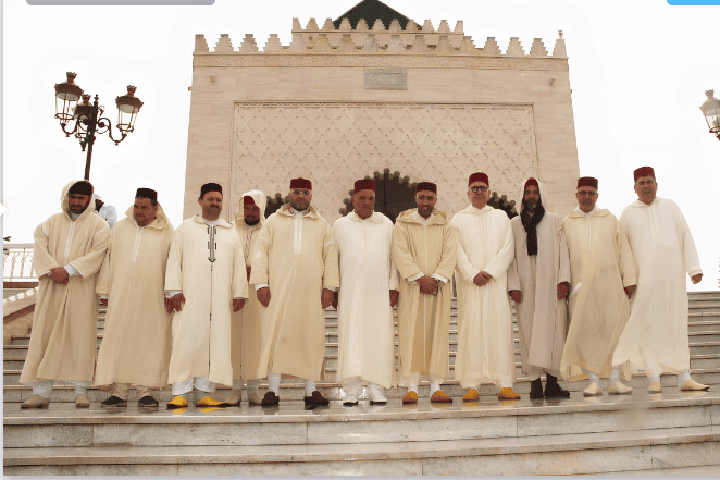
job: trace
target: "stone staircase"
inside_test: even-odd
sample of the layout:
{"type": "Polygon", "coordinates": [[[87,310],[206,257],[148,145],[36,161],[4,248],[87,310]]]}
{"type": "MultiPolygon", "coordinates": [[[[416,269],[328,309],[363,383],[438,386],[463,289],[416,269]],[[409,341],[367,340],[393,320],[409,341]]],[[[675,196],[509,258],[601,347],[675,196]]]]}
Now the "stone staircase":
{"type": "MultiPolygon", "coordinates": [[[[457,341],[457,310],[453,299],[449,342],[451,375],[442,388],[455,399],[452,405],[430,405],[428,384],[422,385],[418,406],[402,406],[400,400],[405,388],[387,390],[388,406],[371,406],[363,400],[358,407],[342,407],[343,391],[335,378],[337,362],[337,312],[326,310],[326,380],[317,385],[332,402],[328,408],[306,409],[302,401],[304,387],[293,377],[282,379],[279,408],[265,409],[242,403],[238,408],[165,410],[162,404],[173,398],[168,388],[155,392],[162,409],[150,411],[136,409],[136,390],[131,390],[129,408],[103,409],[98,405],[109,394],[98,387],[89,390],[90,410],[74,409],[72,387],[56,385],[49,410],[21,411],[19,404],[33,394],[29,387],[18,385],[30,335],[13,336],[10,345],[4,345],[4,423],[4,475],[312,475],[434,475],[639,474],[662,468],[664,473],[720,475],[720,292],[689,293],[689,339],[693,379],[712,385],[710,392],[679,393],[676,376],[662,376],[663,394],[647,395],[644,375],[632,379],[633,396],[584,398],[581,392],[586,382],[562,383],[572,394],[570,400],[545,399],[529,401],[529,379],[522,376],[518,348],[514,354],[519,377],[514,389],[524,396],[520,402],[498,402],[494,385],[482,386],[480,402],[463,405],[461,387],[452,379],[457,341]]],[[[101,311],[98,323],[98,347],[101,343],[105,311],[101,311]]]]}

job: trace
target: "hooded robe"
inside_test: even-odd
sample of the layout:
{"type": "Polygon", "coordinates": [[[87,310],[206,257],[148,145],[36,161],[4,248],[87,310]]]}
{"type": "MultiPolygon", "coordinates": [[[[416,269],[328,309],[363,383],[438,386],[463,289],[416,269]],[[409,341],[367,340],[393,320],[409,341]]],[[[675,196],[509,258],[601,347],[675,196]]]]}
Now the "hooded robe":
{"type": "Polygon", "coordinates": [[[95,202],[91,195],[88,207],[75,221],[71,221],[69,205],[69,190],[77,181],[72,181],[63,188],[61,199],[62,212],[52,216],[35,229],[35,247],[33,257],[33,267],[39,279],[39,286],[31,336],[20,383],[30,383],[42,380],[59,380],[92,381],[94,376],[97,345],[98,300],[95,293],[97,273],[100,269],[106,252],[110,231],[108,224],[94,213],[95,202]],[[70,276],[69,282],[63,285],[55,283],[48,276],[51,268],[62,267],[70,263],[80,274],[70,276]]]}
{"type": "MultiPolygon", "coordinates": [[[[250,288],[249,297],[246,301],[244,308],[232,314],[232,362],[235,381],[241,379],[248,380],[258,379],[258,371],[262,338],[263,323],[261,319],[261,305],[253,288],[250,288]]],[[[244,255],[246,265],[250,266],[260,230],[265,221],[264,212],[266,204],[266,197],[260,190],[252,190],[243,194],[239,201],[238,210],[234,224],[240,239],[240,248],[244,255]],[[244,196],[251,196],[260,210],[260,221],[254,225],[246,225],[244,218],[244,196]]]]}
{"type": "MultiPolygon", "coordinates": [[[[545,211],[543,218],[536,226],[537,244],[537,255],[529,256],[527,252],[527,235],[519,215],[510,221],[514,240],[514,258],[508,273],[508,291],[519,290],[522,295],[522,302],[517,305],[521,360],[523,373],[532,374],[537,376],[547,371],[555,376],[559,375],[561,357],[567,334],[568,324],[567,298],[557,299],[557,285],[564,282],[570,283],[570,265],[568,248],[561,221],[555,213],[545,211]]],[[[525,183],[521,187],[517,202],[521,211],[524,209],[523,198],[525,183]]],[[[544,199],[544,185],[538,181],[540,199],[544,199]]]]}
{"type": "Polygon", "coordinates": [[[105,321],[103,339],[98,356],[96,383],[101,386],[115,382],[158,387],[167,385],[172,335],[172,315],[165,311],[164,286],[166,266],[174,231],[162,208],[158,205],[157,218],[145,226],[139,226],[134,217],[134,206],[125,211],[126,218],[115,224],[111,234],[107,255],[100,272],[97,290],[98,295],[109,295],[108,309],[105,321]]]}
{"type": "MultiPolygon", "coordinates": [[[[576,207],[562,222],[569,248],[571,269],[570,324],[568,335],[561,360],[561,375],[564,380],[576,381],[586,377],[581,368],[596,373],[599,377],[608,378],[612,368],[611,361],[621,333],[630,315],[630,302],[622,287],[636,284],[637,278],[634,258],[627,239],[616,217],[606,209],[595,209],[590,218],[585,218],[584,213],[576,207]]],[[[621,372],[626,380],[631,380],[630,364],[624,364],[621,372]]]]}
{"type": "Polygon", "coordinates": [[[451,286],[449,282],[437,291],[437,295],[429,295],[421,293],[419,284],[407,280],[419,274],[430,276],[437,274],[449,280],[452,276],[456,261],[456,234],[444,212],[433,210],[428,224],[420,223],[417,208],[403,211],[398,217],[394,228],[392,253],[400,278],[400,292],[398,306],[398,323],[401,385],[414,372],[426,373],[441,378],[449,378],[448,356],[451,286]]]}
{"type": "Polygon", "coordinates": [[[632,300],[632,312],[613,357],[613,362],[623,362],[629,359],[634,369],[644,369],[643,356],[659,362],[662,372],[677,373],[682,370],[690,368],[687,319],[688,305],[685,274],[692,276],[702,272],[693,238],[680,209],[671,199],[655,198],[650,206],[638,199],[623,211],[620,222],[632,248],[638,271],[637,287],[632,300]]]}
{"type": "Polygon", "coordinates": [[[457,231],[458,244],[457,263],[458,317],[458,349],[455,368],[455,377],[463,388],[473,388],[483,383],[493,383],[500,387],[512,387],[515,379],[514,350],[512,328],[512,314],[507,290],[507,271],[513,259],[513,238],[508,217],[504,211],[487,206],[479,209],[471,205],[454,215],[451,223],[457,231]],[[483,270],[494,277],[484,286],[478,286],[473,283],[474,277],[483,270]]]}
{"type": "Polygon", "coordinates": [[[332,227],[339,258],[340,285],[338,303],[338,381],[358,377],[363,380],[388,388],[394,385],[395,335],[393,311],[389,304],[389,290],[398,290],[397,272],[392,261],[392,245],[393,223],[380,212],[374,212],[368,219],[362,220],[354,210],[345,217],[337,220],[332,227]]]}
{"type": "Polygon", "coordinates": [[[264,336],[257,377],[264,378],[270,372],[287,374],[311,381],[321,380],[324,375],[323,366],[325,354],[325,321],[321,301],[323,287],[337,288],[339,284],[337,253],[331,229],[327,221],[310,205],[298,221],[294,211],[287,203],[265,220],[259,236],[252,262],[250,284],[269,284],[271,297],[270,304],[265,310],[263,322],[267,322],[268,336],[264,336]]]}
{"type": "Polygon", "coordinates": [[[198,215],[180,224],[174,235],[166,270],[165,291],[181,291],[187,301],[181,311],[174,313],[172,325],[172,352],[169,370],[169,383],[177,383],[198,377],[207,377],[212,382],[231,386],[233,382],[233,372],[231,356],[231,316],[234,298],[248,298],[248,288],[245,261],[240,246],[240,239],[233,225],[221,219],[215,226],[215,261],[211,263],[209,245],[211,227],[198,215]]]}

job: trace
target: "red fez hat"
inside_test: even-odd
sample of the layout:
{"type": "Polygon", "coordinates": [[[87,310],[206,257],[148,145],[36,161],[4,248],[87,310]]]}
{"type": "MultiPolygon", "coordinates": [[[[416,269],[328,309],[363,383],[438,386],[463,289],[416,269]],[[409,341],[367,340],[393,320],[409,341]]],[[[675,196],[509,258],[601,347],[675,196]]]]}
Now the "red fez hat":
{"type": "Polygon", "coordinates": [[[154,201],[157,201],[157,193],[155,190],[148,188],[137,188],[135,197],[138,198],[148,198],[154,201]]]}
{"type": "Polygon", "coordinates": [[[598,181],[596,178],[589,176],[584,176],[586,177],[581,177],[579,178],[577,188],[580,188],[584,186],[592,187],[597,189],[598,187],[598,181]]]}
{"type": "Polygon", "coordinates": [[[634,172],[634,181],[637,182],[638,178],[639,178],[643,176],[651,176],[655,177],[655,173],[653,168],[649,167],[643,167],[636,169],[634,172]]]}
{"type": "Polygon", "coordinates": [[[208,183],[201,186],[201,197],[202,197],[206,194],[213,191],[218,192],[222,195],[222,186],[218,184],[214,183],[208,183]]]}
{"type": "Polygon", "coordinates": [[[480,172],[476,172],[476,173],[471,174],[469,178],[469,185],[476,182],[482,182],[489,186],[489,181],[488,176],[484,173],[480,172]]]}
{"type": "Polygon", "coordinates": [[[303,188],[311,190],[312,189],[312,185],[310,180],[304,179],[300,177],[301,178],[293,179],[290,182],[290,188],[292,189],[299,188],[303,188]]]}
{"type": "Polygon", "coordinates": [[[373,180],[371,179],[364,179],[362,180],[356,181],[355,184],[354,193],[357,193],[362,190],[367,189],[375,191],[375,184],[373,180]]]}
{"type": "Polygon", "coordinates": [[[539,184],[538,184],[537,180],[532,177],[531,177],[525,182],[524,187],[525,188],[526,188],[533,185],[539,188],[539,184]]]}
{"type": "Polygon", "coordinates": [[[429,182],[421,182],[417,184],[416,189],[416,193],[422,190],[427,190],[437,194],[437,189],[436,184],[429,182]]]}
{"type": "Polygon", "coordinates": [[[245,196],[244,197],[244,205],[255,205],[256,203],[252,196],[247,195],[245,196]]]}
{"type": "Polygon", "coordinates": [[[92,191],[93,187],[89,182],[85,181],[79,181],[70,187],[69,192],[70,194],[81,195],[88,195],[86,196],[92,195],[92,191]]]}

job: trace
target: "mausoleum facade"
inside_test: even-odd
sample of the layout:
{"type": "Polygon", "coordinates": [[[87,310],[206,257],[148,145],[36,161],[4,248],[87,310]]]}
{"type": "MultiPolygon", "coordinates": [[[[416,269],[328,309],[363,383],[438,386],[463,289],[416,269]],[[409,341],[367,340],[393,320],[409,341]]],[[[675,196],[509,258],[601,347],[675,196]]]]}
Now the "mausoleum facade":
{"type": "Polygon", "coordinates": [[[283,45],[275,34],[261,46],[248,34],[235,46],[229,35],[222,35],[211,49],[203,34],[196,37],[189,124],[184,214],[186,218],[198,213],[197,197],[201,184],[214,181],[225,186],[225,219],[233,220],[239,196],[256,187],[270,197],[286,197],[290,178],[303,177],[313,181],[313,204],[330,223],[347,212],[348,193],[356,180],[373,176],[379,182],[378,209],[390,215],[406,207],[414,182],[427,181],[438,183],[438,208],[452,215],[467,206],[467,177],[476,170],[488,173],[493,191],[514,200],[522,181],[532,175],[545,183],[547,209],[564,216],[576,203],[573,193],[579,172],[565,41],[560,34],[550,54],[541,38],[536,38],[527,53],[516,36],[503,51],[492,36],[479,49],[465,32],[462,20],[452,30],[445,19],[435,26],[430,20],[418,24],[376,0],[365,0],[333,22],[329,17],[321,27],[311,18],[304,29],[295,17],[290,45],[283,45]]]}

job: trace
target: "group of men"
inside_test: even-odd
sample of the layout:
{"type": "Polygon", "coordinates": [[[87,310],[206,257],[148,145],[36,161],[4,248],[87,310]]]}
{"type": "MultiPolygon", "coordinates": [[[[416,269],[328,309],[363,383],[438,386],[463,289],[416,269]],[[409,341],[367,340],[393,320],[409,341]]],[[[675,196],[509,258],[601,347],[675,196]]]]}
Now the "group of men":
{"type": "Polygon", "coordinates": [[[234,224],[222,220],[222,186],[212,183],[202,185],[198,202],[202,212],[173,229],[152,189],[137,188],[134,204],[114,229],[94,214],[93,187],[87,181],[71,182],[63,190],[62,211],[37,227],[34,267],[41,282],[28,355],[20,381],[33,386],[34,395],[22,408],[47,407],[53,382],[64,381],[74,385],[76,407],[89,407],[86,389],[90,384],[112,385],[112,395],[101,404],[110,407],[127,406],[129,384],[136,384],[139,407],[159,406],[151,391],[171,383],[174,397],[167,408],[186,408],[193,393],[196,407],[238,406],[245,381],[249,404],[278,406],[282,374],[305,380],[305,405],[324,406],[329,402],[315,386],[324,375],[325,325],[323,310],[332,305],[338,310],[338,380],[343,383],[345,405],[357,404],[365,383],[371,403],[386,404],[385,389],[398,385],[408,387],[401,403],[417,404],[420,381],[429,380],[432,402],[453,402],[440,386],[449,375],[448,344],[452,275],[457,275],[458,315],[455,378],[466,391],[463,401],[478,401],[480,384],[495,383],[500,399],[516,399],[511,297],[517,304],[523,372],[533,375],[530,397],[568,397],[556,377],[571,381],[590,376],[586,395],[602,394],[599,377],[610,377],[610,393],[629,393],[632,389],[619,381],[619,374],[645,369],[652,391],[660,392],[659,375],[663,372],[681,373],[682,390],[708,389],[690,379],[684,271],[697,283],[703,278],[691,236],[680,210],[672,201],[654,197],[657,186],[652,168],[635,170],[636,202],[625,210],[619,222],[609,211],[596,208],[597,179],[581,177],[576,195],[580,205],[562,221],[544,208],[542,183],[531,178],[521,186],[518,217],[510,221],[506,213],[486,205],[491,194],[489,176],[478,171],[469,177],[468,196],[472,204],[450,219],[435,207],[438,191],[435,183],[418,182],[415,197],[417,208],[402,212],[394,224],[375,208],[375,185],[371,179],[356,182],[352,199],[353,211],[330,226],[312,206],[312,182],[301,178],[290,180],[289,202],[265,219],[265,194],[255,189],[242,195],[234,224]],[[107,308],[104,338],[95,364],[98,294],[107,308]],[[398,306],[399,366],[396,376],[393,309],[398,306]],[[222,402],[212,397],[217,383],[234,388],[222,402]],[[268,378],[268,392],[261,397],[257,388],[261,379],[268,378]],[[548,378],[543,391],[541,374],[548,378]]]}

